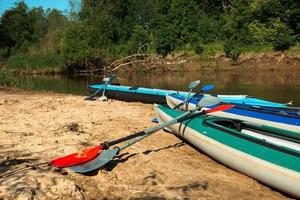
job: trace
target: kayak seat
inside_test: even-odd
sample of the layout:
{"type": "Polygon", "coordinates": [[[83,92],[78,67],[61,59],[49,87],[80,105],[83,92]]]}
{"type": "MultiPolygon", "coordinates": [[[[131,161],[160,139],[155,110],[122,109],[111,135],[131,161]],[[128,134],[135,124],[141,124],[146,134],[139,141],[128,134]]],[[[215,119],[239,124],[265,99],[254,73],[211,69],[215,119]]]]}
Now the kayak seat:
{"type": "MultiPolygon", "coordinates": [[[[140,88],[139,86],[133,86],[128,89],[129,90],[136,90],[140,88]]],[[[150,87],[146,87],[148,88],[142,88],[145,89],[154,89],[150,87]]]]}
{"type": "Polygon", "coordinates": [[[132,86],[134,87],[130,87],[129,90],[135,90],[139,88],[138,86],[132,86]]]}
{"type": "Polygon", "coordinates": [[[228,128],[231,129],[238,130],[236,131],[241,131],[242,129],[242,123],[238,121],[228,120],[222,120],[215,122],[215,123],[228,128]]]}
{"type": "Polygon", "coordinates": [[[202,94],[197,94],[192,97],[198,99],[204,98],[202,97],[205,95],[202,94]]]}

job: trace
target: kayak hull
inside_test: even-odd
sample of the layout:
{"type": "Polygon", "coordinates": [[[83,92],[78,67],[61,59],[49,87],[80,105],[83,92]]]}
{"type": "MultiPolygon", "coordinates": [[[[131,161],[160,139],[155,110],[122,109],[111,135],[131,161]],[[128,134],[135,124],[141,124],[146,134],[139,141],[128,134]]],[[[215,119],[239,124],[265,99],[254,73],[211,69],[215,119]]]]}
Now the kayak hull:
{"type": "MultiPolygon", "coordinates": [[[[231,167],[231,168],[243,173],[270,186],[299,198],[300,196],[300,177],[299,168],[294,169],[288,168],[290,166],[283,166],[280,164],[273,163],[265,159],[273,158],[272,154],[265,156],[265,152],[269,151],[275,154],[274,150],[267,149],[265,146],[260,147],[259,144],[249,144],[249,141],[237,137],[235,142],[231,140],[232,144],[224,142],[221,137],[227,136],[226,133],[223,133],[216,129],[203,125],[203,120],[199,117],[197,117],[186,123],[178,123],[169,127],[172,132],[182,137],[208,155],[227,166],[231,167]],[[252,149],[249,148],[242,150],[243,146],[252,145],[252,149]],[[214,134],[221,138],[212,138],[214,134]],[[195,124],[202,127],[195,127],[195,124]],[[236,148],[237,144],[241,148],[236,148]],[[255,153],[247,151],[257,151],[255,153]],[[260,158],[255,156],[260,154],[260,158]],[[265,149],[264,151],[259,149],[265,149]]],[[[181,112],[179,111],[172,110],[163,106],[155,105],[155,109],[159,123],[164,123],[171,120],[181,112]]],[[[300,165],[300,161],[299,157],[293,157],[290,159],[298,165],[300,165]]],[[[284,161],[285,156],[290,157],[292,156],[281,153],[282,158],[284,161]]],[[[275,155],[273,159],[277,159],[275,155]]]]}

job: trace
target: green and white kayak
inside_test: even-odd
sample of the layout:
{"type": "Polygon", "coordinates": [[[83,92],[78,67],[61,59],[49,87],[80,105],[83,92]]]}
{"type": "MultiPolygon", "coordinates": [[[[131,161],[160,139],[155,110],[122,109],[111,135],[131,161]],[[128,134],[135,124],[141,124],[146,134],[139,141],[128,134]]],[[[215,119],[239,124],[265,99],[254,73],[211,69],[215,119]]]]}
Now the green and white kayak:
{"type": "MultiPolygon", "coordinates": [[[[300,199],[300,135],[297,133],[268,126],[262,126],[242,121],[223,118],[210,116],[196,116],[188,120],[171,126],[167,129],[182,137],[213,158],[226,165],[272,187],[294,196],[300,199]]],[[[180,115],[183,111],[174,110],[164,106],[159,105],[155,105],[155,109],[159,123],[164,123],[180,115]]]]}

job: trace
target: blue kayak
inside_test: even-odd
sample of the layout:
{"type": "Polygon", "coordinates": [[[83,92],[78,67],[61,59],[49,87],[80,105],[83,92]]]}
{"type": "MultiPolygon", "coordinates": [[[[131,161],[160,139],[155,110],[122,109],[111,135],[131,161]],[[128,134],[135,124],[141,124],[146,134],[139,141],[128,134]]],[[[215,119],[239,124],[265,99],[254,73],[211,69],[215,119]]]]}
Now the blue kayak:
{"type": "MultiPolygon", "coordinates": [[[[233,103],[235,107],[231,109],[224,111],[220,112],[216,112],[209,114],[215,116],[241,120],[259,124],[264,125],[272,126],[277,128],[284,129],[300,133],[300,114],[299,109],[285,108],[275,108],[273,107],[255,106],[243,104],[233,103]]],[[[174,94],[166,95],[166,100],[169,107],[173,108],[184,101],[186,97],[174,94]]],[[[178,108],[186,110],[194,109],[201,98],[191,98],[187,104],[178,108]]]]}
{"type": "MultiPolygon", "coordinates": [[[[169,90],[150,88],[131,86],[107,85],[105,95],[112,99],[116,99],[126,101],[133,101],[147,103],[153,103],[166,104],[166,95],[173,94],[178,94],[182,96],[187,96],[188,92],[177,91],[173,90],[169,90]]],[[[263,106],[283,108],[287,108],[288,106],[284,104],[268,101],[252,97],[245,95],[216,95],[221,98],[223,102],[228,103],[236,103],[257,106],[263,106]]],[[[88,86],[95,90],[103,89],[105,85],[103,84],[96,84],[88,86]]]]}

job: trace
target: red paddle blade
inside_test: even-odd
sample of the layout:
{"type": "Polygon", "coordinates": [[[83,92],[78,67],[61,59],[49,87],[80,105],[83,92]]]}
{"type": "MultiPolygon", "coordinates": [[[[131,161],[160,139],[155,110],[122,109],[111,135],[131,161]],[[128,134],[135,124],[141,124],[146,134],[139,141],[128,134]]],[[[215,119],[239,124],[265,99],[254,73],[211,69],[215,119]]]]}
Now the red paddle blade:
{"type": "Polygon", "coordinates": [[[225,105],[221,105],[215,108],[213,108],[209,110],[205,110],[204,112],[206,113],[210,113],[214,112],[227,110],[232,108],[236,105],[227,104],[225,105]]]}
{"type": "Polygon", "coordinates": [[[49,162],[50,165],[60,168],[72,166],[81,164],[89,161],[93,159],[98,155],[101,150],[103,150],[103,146],[101,143],[100,145],[92,147],[87,148],[79,152],[75,153],[62,157],[55,159],[49,162]]]}

